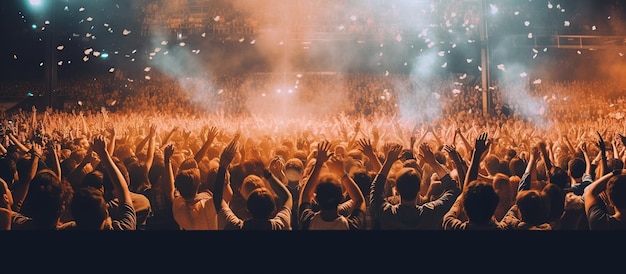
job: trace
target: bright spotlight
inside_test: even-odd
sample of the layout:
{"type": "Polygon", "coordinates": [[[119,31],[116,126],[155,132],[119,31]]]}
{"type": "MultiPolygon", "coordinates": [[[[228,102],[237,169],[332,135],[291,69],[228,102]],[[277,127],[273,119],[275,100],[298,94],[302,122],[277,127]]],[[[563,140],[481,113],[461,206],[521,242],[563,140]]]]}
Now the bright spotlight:
{"type": "Polygon", "coordinates": [[[43,0],[29,0],[29,4],[32,6],[37,7],[42,5],[43,4],[43,0]]]}
{"type": "Polygon", "coordinates": [[[490,4],[490,8],[491,14],[497,14],[498,12],[498,7],[492,4],[490,4]]]}

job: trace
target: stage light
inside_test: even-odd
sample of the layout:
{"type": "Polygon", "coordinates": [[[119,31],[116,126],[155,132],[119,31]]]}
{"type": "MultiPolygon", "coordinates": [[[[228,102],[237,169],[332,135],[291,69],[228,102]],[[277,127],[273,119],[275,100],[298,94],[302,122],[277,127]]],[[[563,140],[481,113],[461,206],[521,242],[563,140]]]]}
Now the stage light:
{"type": "Polygon", "coordinates": [[[34,7],[38,7],[42,5],[43,3],[43,1],[41,0],[29,0],[29,4],[34,7]]]}

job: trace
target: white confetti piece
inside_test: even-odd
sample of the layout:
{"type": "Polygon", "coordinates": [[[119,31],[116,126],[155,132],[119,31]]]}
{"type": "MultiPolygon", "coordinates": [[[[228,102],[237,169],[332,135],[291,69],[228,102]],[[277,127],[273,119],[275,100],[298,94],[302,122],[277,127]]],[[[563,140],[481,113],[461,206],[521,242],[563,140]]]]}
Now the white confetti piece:
{"type": "Polygon", "coordinates": [[[62,66],[63,65],[63,61],[58,61],[57,64],[58,66],[62,66]]]}
{"type": "Polygon", "coordinates": [[[147,74],[144,78],[147,80],[150,80],[152,78],[148,75],[147,74]]]}
{"type": "Polygon", "coordinates": [[[179,46],[183,47],[187,44],[185,42],[181,42],[180,41],[179,46]]]}
{"type": "Polygon", "coordinates": [[[84,62],[86,62],[90,59],[89,58],[88,56],[84,56],[83,59],[84,62]]]}
{"type": "Polygon", "coordinates": [[[83,12],[85,9],[86,8],[82,7],[78,9],[79,12],[83,12]]]}
{"type": "Polygon", "coordinates": [[[87,19],[86,17],[86,21],[90,22],[94,20],[93,19],[92,17],[88,17],[87,19]]]}
{"type": "Polygon", "coordinates": [[[93,54],[93,56],[97,57],[100,56],[101,52],[97,51],[94,51],[93,54]]]}
{"type": "Polygon", "coordinates": [[[108,72],[109,70],[109,73],[112,73],[116,70],[114,69],[116,68],[113,67],[109,68],[108,72]]]}
{"type": "Polygon", "coordinates": [[[123,35],[126,36],[130,34],[132,32],[130,30],[124,29],[123,31],[123,35]]]}
{"type": "Polygon", "coordinates": [[[252,40],[250,43],[251,45],[252,43],[252,45],[256,43],[256,40],[252,40]]]}
{"type": "Polygon", "coordinates": [[[216,22],[220,21],[220,16],[218,15],[219,16],[216,16],[212,19],[216,22]]]}
{"type": "Polygon", "coordinates": [[[17,60],[18,58],[16,54],[14,54],[13,57],[13,59],[17,60]]]}
{"type": "Polygon", "coordinates": [[[527,77],[527,73],[526,72],[522,72],[521,74],[520,72],[520,77],[525,78],[523,77],[527,77]]]}
{"type": "Polygon", "coordinates": [[[57,50],[61,51],[65,48],[64,47],[63,45],[59,45],[58,47],[57,45],[57,50]]]}
{"type": "Polygon", "coordinates": [[[144,70],[145,72],[149,72],[151,69],[151,67],[145,67],[144,70]]]}
{"type": "Polygon", "coordinates": [[[524,24],[526,27],[530,26],[530,21],[525,21],[524,24]]]}
{"type": "Polygon", "coordinates": [[[566,27],[570,26],[570,21],[564,21],[564,26],[566,27]]]}

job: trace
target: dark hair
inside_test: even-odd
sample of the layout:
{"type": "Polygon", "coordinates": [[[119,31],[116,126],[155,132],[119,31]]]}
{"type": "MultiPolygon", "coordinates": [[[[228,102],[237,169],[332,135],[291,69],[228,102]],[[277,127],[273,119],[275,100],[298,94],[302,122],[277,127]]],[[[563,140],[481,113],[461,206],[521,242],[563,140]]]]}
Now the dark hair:
{"type": "MultiPolygon", "coordinates": [[[[98,170],[100,170],[103,174],[104,197],[107,201],[114,199],[113,190],[114,188],[109,175],[107,171],[106,173],[103,165],[98,165],[98,170]]],[[[111,157],[114,163],[121,173],[125,180],[128,185],[130,183],[130,179],[128,171],[124,163],[117,157],[111,157]]]]}
{"type": "Polygon", "coordinates": [[[568,168],[569,172],[574,179],[576,179],[581,178],[584,174],[586,168],[586,164],[584,160],[579,158],[572,158],[568,163],[568,168]]]}
{"type": "Polygon", "coordinates": [[[620,170],[624,168],[624,163],[621,159],[617,158],[612,158],[608,160],[607,165],[608,169],[611,170],[620,170]]]}
{"type": "Polygon", "coordinates": [[[517,176],[521,178],[525,172],[526,167],[526,163],[520,158],[519,157],[515,157],[510,160],[509,165],[509,170],[511,171],[511,175],[513,176],[517,176]]]}
{"type": "Polygon", "coordinates": [[[104,190],[104,175],[101,171],[97,170],[95,170],[85,175],[80,185],[80,187],[92,187],[98,189],[104,190]]]}
{"type": "Polygon", "coordinates": [[[571,182],[569,176],[566,171],[562,168],[557,166],[552,166],[549,172],[549,183],[551,183],[555,184],[563,189],[567,188],[571,182]]]}
{"type": "Polygon", "coordinates": [[[403,168],[398,171],[396,179],[396,188],[401,197],[407,200],[412,200],[416,198],[420,190],[421,180],[420,175],[418,174],[416,169],[412,168],[403,168]]]}
{"type": "Polygon", "coordinates": [[[550,206],[549,207],[548,214],[547,218],[549,222],[559,220],[562,216],[565,209],[565,193],[563,189],[554,184],[547,184],[542,190],[543,195],[547,197],[550,206]]]}
{"type": "Polygon", "coordinates": [[[17,171],[16,161],[9,157],[3,157],[1,158],[0,159],[0,178],[1,178],[7,183],[9,187],[12,185],[15,174],[17,171]]]}
{"type": "Polygon", "coordinates": [[[539,225],[546,222],[548,215],[549,203],[547,197],[543,196],[541,192],[536,190],[524,190],[519,192],[517,196],[516,203],[522,216],[522,221],[528,223],[532,225],[539,225]]]}
{"type": "Polygon", "coordinates": [[[463,204],[467,217],[472,223],[481,224],[486,224],[490,222],[499,202],[499,197],[490,183],[474,180],[467,186],[463,195],[463,204]]]}
{"type": "Polygon", "coordinates": [[[151,183],[148,176],[148,171],[146,165],[139,162],[135,162],[127,166],[130,181],[129,184],[129,190],[136,193],[140,193],[144,190],[151,187],[151,183]]]}
{"type": "Polygon", "coordinates": [[[341,179],[336,175],[332,173],[325,173],[320,175],[319,182],[315,190],[315,199],[319,205],[321,209],[326,210],[335,210],[339,204],[343,201],[343,190],[341,184],[341,179]]]}
{"type": "Polygon", "coordinates": [[[56,228],[57,223],[62,211],[63,207],[66,188],[64,188],[56,174],[51,169],[43,169],[38,172],[30,183],[30,186],[22,209],[22,213],[27,216],[32,217],[38,227],[45,229],[52,229],[56,228]]]}
{"type": "Polygon", "coordinates": [[[178,190],[181,196],[186,199],[190,199],[194,197],[197,193],[199,188],[200,182],[200,177],[199,170],[195,168],[190,169],[186,169],[181,171],[176,175],[175,180],[175,186],[178,190]]]}
{"type": "Polygon", "coordinates": [[[271,217],[272,212],[276,209],[275,200],[272,194],[268,189],[264,188],[260,188],[251,192],[246,202],[247,204],[247,209],[253,219],[257,219],[261,220],[268,219],[271,217]]]}
{"type": "Polygon", "coordinates": [[[500,168],[500,162],[499,158],[495,155],[491,154],[487,155],[483,161],[485,166],[485,168],[489,174],[497,174],[500,168]]]}
{"type": "Polygon", "coordinates": [[[616,208],[621,209],[626,207],[626,175],[618,175],[611,178],[607,183],[607,193],[611,202],[616,208]]]}
{"type": "Polygon", "coordinates": [[[75,193],[70,205],[70,209],[73,217],[76,223],[76,229],[99,230],[103,222],[107,217],[107,208],[105,200],[101,191],[95,188],[86,186],[88,187],[80,187],[75,193]]]}

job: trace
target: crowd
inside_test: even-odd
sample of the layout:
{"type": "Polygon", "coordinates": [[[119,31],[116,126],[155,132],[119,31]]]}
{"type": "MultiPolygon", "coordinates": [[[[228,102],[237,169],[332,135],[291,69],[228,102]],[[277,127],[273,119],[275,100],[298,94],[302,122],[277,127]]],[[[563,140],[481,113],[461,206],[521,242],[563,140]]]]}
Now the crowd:
{"type": "Polygon", "coordinates": [[[172,79],[163,76],[129,82],[131,88],[118,90],[100,82],[71,85],[82,101],[62,110],[34,108],[2,113],[0,173],[1,180],[0,225],[9,230],[49,230],[102,229],[125,230],[395,230],[418,229],[433,230],[484,229],[515,230],[599,230],[624,228],[620,214],[625,207],[626,172],[624,168],[626,145],[622,84],[616,81],[560,82],[522,80],[497,84],[490,90],[495,110],[489,117],[482,114],[482,94],[477,86],[451,78],[416,79],[408,75],[332,74],[224,76],[211,80],[190,78],[172,79]]]}

